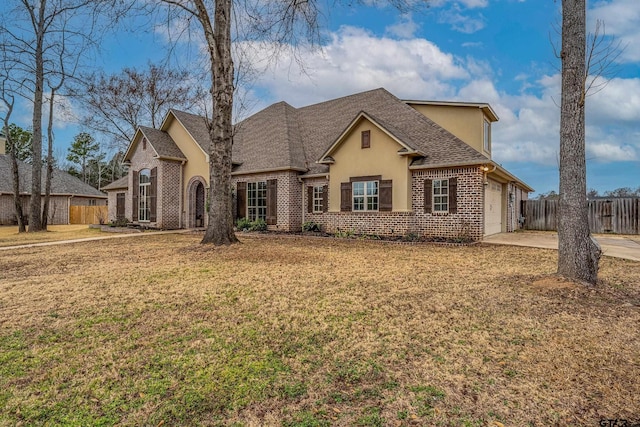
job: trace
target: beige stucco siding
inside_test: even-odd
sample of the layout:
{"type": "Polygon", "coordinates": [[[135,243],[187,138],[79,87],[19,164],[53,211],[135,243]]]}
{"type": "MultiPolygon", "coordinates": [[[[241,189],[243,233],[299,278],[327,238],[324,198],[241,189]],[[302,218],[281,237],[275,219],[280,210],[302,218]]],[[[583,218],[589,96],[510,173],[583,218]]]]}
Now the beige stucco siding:
{"type": "Polygon", "coordinates": [[[192,177],[200,176],[205,180],[207,189],[209,186],[209,168],[207,156],[198,144],[193,139],[178,120],[173,119],[166,130],[176,144],[188,160],[185,164],[182,171],[182,205],[184,214],[184,208],[188,202],[187,198],[188,192],[188,185],[192,177]]]}
{"type": "Polygon", "coordinates": [[[432,105],[409,104],[415,109],[481,153],[491,159],[491,153],[484,151],[484,126],[485,116],[482,110],[476,107],[432,105]]]}
{"type": "Polygon", "coordinates": [[[396,212],[407,212],[411,210],[410,177],[407,157],[399,155],[398,151],[403,147],[386,133],[367,119],[362,119],[343,140],[331,155],[335,161],[330,167],[329,194],[329,210],[334,213],[340,210],[341,182],[348,182],[352,177],[381,175],[383,180],[393,179],[393,200],[392,210],[396,212]],[[370,148],[361,148],[361,131],[371,130],[370,148]]]}

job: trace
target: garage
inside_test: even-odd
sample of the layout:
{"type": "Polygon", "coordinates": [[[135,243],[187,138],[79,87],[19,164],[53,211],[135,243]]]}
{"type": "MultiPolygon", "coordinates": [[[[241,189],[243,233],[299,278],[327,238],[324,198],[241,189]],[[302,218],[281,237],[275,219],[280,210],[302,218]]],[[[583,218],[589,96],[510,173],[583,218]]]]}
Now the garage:
{"type": "Polygon", "coordinates": [[[502,231],[502,184],[489,179],[488,181],[488,185],[485,185],[485,235],[489,235],[499,233],[502,231]]]}

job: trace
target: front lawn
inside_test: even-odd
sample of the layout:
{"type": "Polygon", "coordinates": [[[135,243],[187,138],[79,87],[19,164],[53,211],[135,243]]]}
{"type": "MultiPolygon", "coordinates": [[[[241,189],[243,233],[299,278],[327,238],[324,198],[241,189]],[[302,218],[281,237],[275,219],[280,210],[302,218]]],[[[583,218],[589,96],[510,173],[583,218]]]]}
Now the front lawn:
{"type": "Polygon", "coordinates": [[[90,229],[88,225],[49,225],[47,232],[27,233],[18,233],[18,226],[0,226],[0,247],[37,243],[56,241],[77,239],[97,236],[101,233],[99,229],[90,229]]]}
{"type": "Polygon", "coordinates": [[[296,237],[241,237],[243,244],[214,249],[199,245],[200,235],[173,234],[16,250],[0,255],[0,425],[100,425],[371,426],[506,426],[599,425],[601,419],[617,418],[640,423],[640,263],[606,257],[601,262],[601,287],[587,289],[553,279],[557,254],[554,250],[493,246],[452,247],[296,237]]]}

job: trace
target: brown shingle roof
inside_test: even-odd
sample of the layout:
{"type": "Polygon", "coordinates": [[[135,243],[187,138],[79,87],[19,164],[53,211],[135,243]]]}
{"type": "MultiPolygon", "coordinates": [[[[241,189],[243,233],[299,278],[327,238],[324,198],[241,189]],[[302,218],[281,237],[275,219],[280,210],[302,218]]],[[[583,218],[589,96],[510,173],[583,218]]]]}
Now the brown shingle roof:
{"type": "MultiPolygon", "coordinates": [[[[296,109],[285,102],[276,103],[249,117],[236,125],[233,149],[234,173],[247,173],[273,169],[288,168],[306,171],[310,174],[328,172],[328,166],[316,163],[322,155],[337,139],[360,113],[364,112],[382,126],[390,131],[412,149],[426,155],[412,164],[426,167],[433,165],[441,166],[487,162],[487,158],[419,112],[387,91],[381,88],[344,97],[296,109]]],[[[209,151],[209,134],[204,117],[179,111],[171,110],[205,152],[209,151]]]]}
{"type": "Polygon", "coordinates": [[[206,121],[204,117],[196,115],[173,109],[171,111],[178,120],[201,147],[205,153],[209,154],[209,148],[210,138],[206,121]]]}
{"type": "MultiPolygon", "coordinates": [[[[58,195],[71,195],[92,197],[99,198],[107,198],[106,194],[85,183],[81,180],[59,169],[54,169],[52,175],[51,190],[51,194],[58,195]]],[[[0,193],[13,193],[13,179],[11,169],[11,163],[9,155],[0,155],[0,193]]],[[[20,194],[31,194],[32,170],[32,165],[19,161],[18,166],[20,178],[20,194]]],[[[42,176],[42,181],[41,188],[44,195],[46,172],[43,167],[42,176]]]]}
{"type": "Polygon", "coordinates": [[[337,139],[359,113],[364,112],[398,136],[412,149],[426,154],[421,164],[425,166],[434,165],[453,165],[474,162],[486,162],[487,158],[453,135],[384,89],[377,89],[296,109],[283,102],[268,107],[238,124],[234,142],[234,160],[243,162],[234,172],[249,172],[282,167],[307,168],[309,173],[327,173],[328,166],[315,163],[320,157],[337,139]]]}
{"type": "Polygon", "coordinates": [[[128,176],[125,176],[121,178],[101,188],[104,190],[128,189],[128,176]]]}
{"type": "Polygon", "coordinates": [[[157,153],[160,158],[168,158],[186,160],[186,157],[172,139],[166,132],[152,128],[143,126],[139,126],[140,131],[149,142],[157,153]]]}

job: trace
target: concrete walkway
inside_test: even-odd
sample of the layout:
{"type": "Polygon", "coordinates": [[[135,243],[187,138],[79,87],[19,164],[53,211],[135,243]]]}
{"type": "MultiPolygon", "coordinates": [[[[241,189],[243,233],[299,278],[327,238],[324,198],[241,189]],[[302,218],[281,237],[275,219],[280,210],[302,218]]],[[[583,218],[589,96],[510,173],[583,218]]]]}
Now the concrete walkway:
{"type": "MultiPolygon", "coordinates": [[[[549,232],[523,231],[522,232],[506,233],[501,233],[488,236],[483,239],[483,243],[494,244],[522,246],[541,248],[554,249],[558,249],[558,237],[556,232],[549,232]]],[[[603,255],[627,259],[636,261],[640,261],[640,236],[606,235],[599,234],[594,236],[599,243],[603,252],[603,255]]]]}
{"type": "Polygon", "coordinates": [[[27,248],[50,246],[82,242],[102,240],[146,236],[166,234],[186,233],[194,231],[193,229],[179,229],[177,230],[154,231],[135,233],[126,233],[84,238],[65,240],[52,241],[37,243],[33,243],[9,246],[0,247],[0,251],[27,248]]]}

